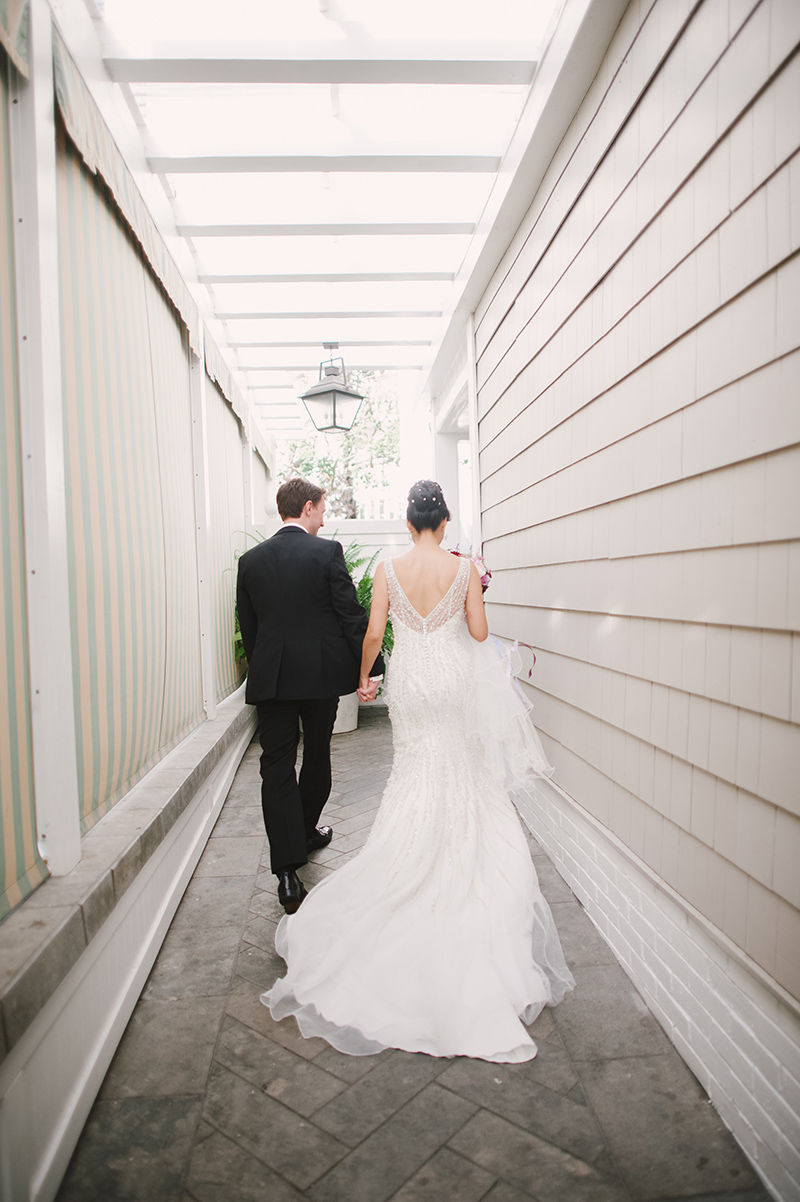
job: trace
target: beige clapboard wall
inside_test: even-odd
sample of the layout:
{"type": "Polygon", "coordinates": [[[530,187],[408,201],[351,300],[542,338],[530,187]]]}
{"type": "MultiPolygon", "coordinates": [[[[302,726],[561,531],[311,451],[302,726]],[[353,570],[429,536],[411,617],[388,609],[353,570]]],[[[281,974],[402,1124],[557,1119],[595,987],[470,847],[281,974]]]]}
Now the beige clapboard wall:
{"type": "Polygon", "coordinates": [[[493,632],[527,640],[539,650],[534,679],[535,716],[562,788],[787,993],[800,998],[800,517],[800,4],[790,1],[644,0],[631,4],[518,232],[475,313],[484,555],[494,573],[489,609],[493,632]]]}

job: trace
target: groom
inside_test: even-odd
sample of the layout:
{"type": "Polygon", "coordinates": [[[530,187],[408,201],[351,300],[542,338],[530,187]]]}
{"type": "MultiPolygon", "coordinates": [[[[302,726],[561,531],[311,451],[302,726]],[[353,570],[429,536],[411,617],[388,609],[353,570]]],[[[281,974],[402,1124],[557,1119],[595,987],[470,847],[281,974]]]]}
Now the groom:
{"type": "MultiPolygon", "coordinates": [[[[340,696],[354,691],[358,686],[362,644],[368,622],[347,569],[340,543],[315,537],[325,522],[325,490],[310,482],[296,477],[279,487],[276,500],[283,526],[270,538],[249,550],[239,558],[237,589],[238,617],[248,665],[246,701],[257,706],[261,747],[262,807],[270,848],[272,872],[278,877],[278,897],[287,914],[296,912],[307,893],[295,870],[307,862],[307,853],[327,846],[333,835],[331,828],[316,826],[331,789],[330,741],[340,696]],[[300,719],[303,726],[303,761],[298,783],[295,769],[300,719]]],[[[371,670],[373,675],[384,671],[380,656],[371,670]]]]}

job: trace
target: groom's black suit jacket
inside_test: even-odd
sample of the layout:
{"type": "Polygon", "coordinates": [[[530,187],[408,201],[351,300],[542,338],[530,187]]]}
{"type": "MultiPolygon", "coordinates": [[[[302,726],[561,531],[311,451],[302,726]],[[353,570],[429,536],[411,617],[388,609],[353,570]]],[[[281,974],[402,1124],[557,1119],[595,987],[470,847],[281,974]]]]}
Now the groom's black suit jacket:
{"type": "MultiPolygon", "coordinates": [[[[297,525],[284,525],[271,537],[240,556],[237,586],[237,605],[243,644],[248,662],[246,701],[252,705],[265,700],[306,700],[335,697],[353,692],[358,685],[362,643],[368,624],[368,616],[360,604],[339,543],[312,535],[297,525]]],[[[379,657],[372,673],[384,671],[379,657]]]]}

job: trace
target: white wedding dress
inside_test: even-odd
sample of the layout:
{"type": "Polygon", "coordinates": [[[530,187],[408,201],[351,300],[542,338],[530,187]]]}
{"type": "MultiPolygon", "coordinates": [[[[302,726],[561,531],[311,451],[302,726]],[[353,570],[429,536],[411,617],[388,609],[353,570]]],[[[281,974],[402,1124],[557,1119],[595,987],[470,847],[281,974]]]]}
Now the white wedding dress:
{"type": "Polygon", "coordinates": [[[289,970],[262,998],[276,1020],[294,1014],[304,1037],[320,1035],[346,1054],[366,1055],[391,1047],[438,1056],[466,1056],[509,1063],[533,1058],[537,1049],[523,1023],[532,1023],[544,1005],[557,1003],[574,983],[565,961],[549,907],[542,896],[520,821],[506,787],[550,772],[520,693],[490,642],[479,644],[469,636],[464,615],[470,561],[463,559],[451,588],[430,615],[423,619],[404,596],[390,560],[385,563],[395,641],[391,662],[389,700],[394,746],[394,764],[373,828],[361,853],[312,889],[297,913],[280,920],[275,943],[289,970]],[[498,730],[501,739],[475,733],[476,723],[498,730]]]}

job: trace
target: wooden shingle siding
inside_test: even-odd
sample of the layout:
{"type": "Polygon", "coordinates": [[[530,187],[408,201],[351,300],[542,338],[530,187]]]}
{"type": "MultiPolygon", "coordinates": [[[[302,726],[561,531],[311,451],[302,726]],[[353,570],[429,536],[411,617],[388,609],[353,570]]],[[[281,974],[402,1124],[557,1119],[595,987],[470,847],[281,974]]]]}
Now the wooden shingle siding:
{"type": "Polygon", "coordinates": [[[488,598],[492,630],[536,645],[535,716],[562,787],[787,991],[800,998],[800,542],[800,7],[779,0],[733,4],[656,2],[630,4],[614,40],[476,314],[481,501],[485,556],[495,575],[488,598]]]}

